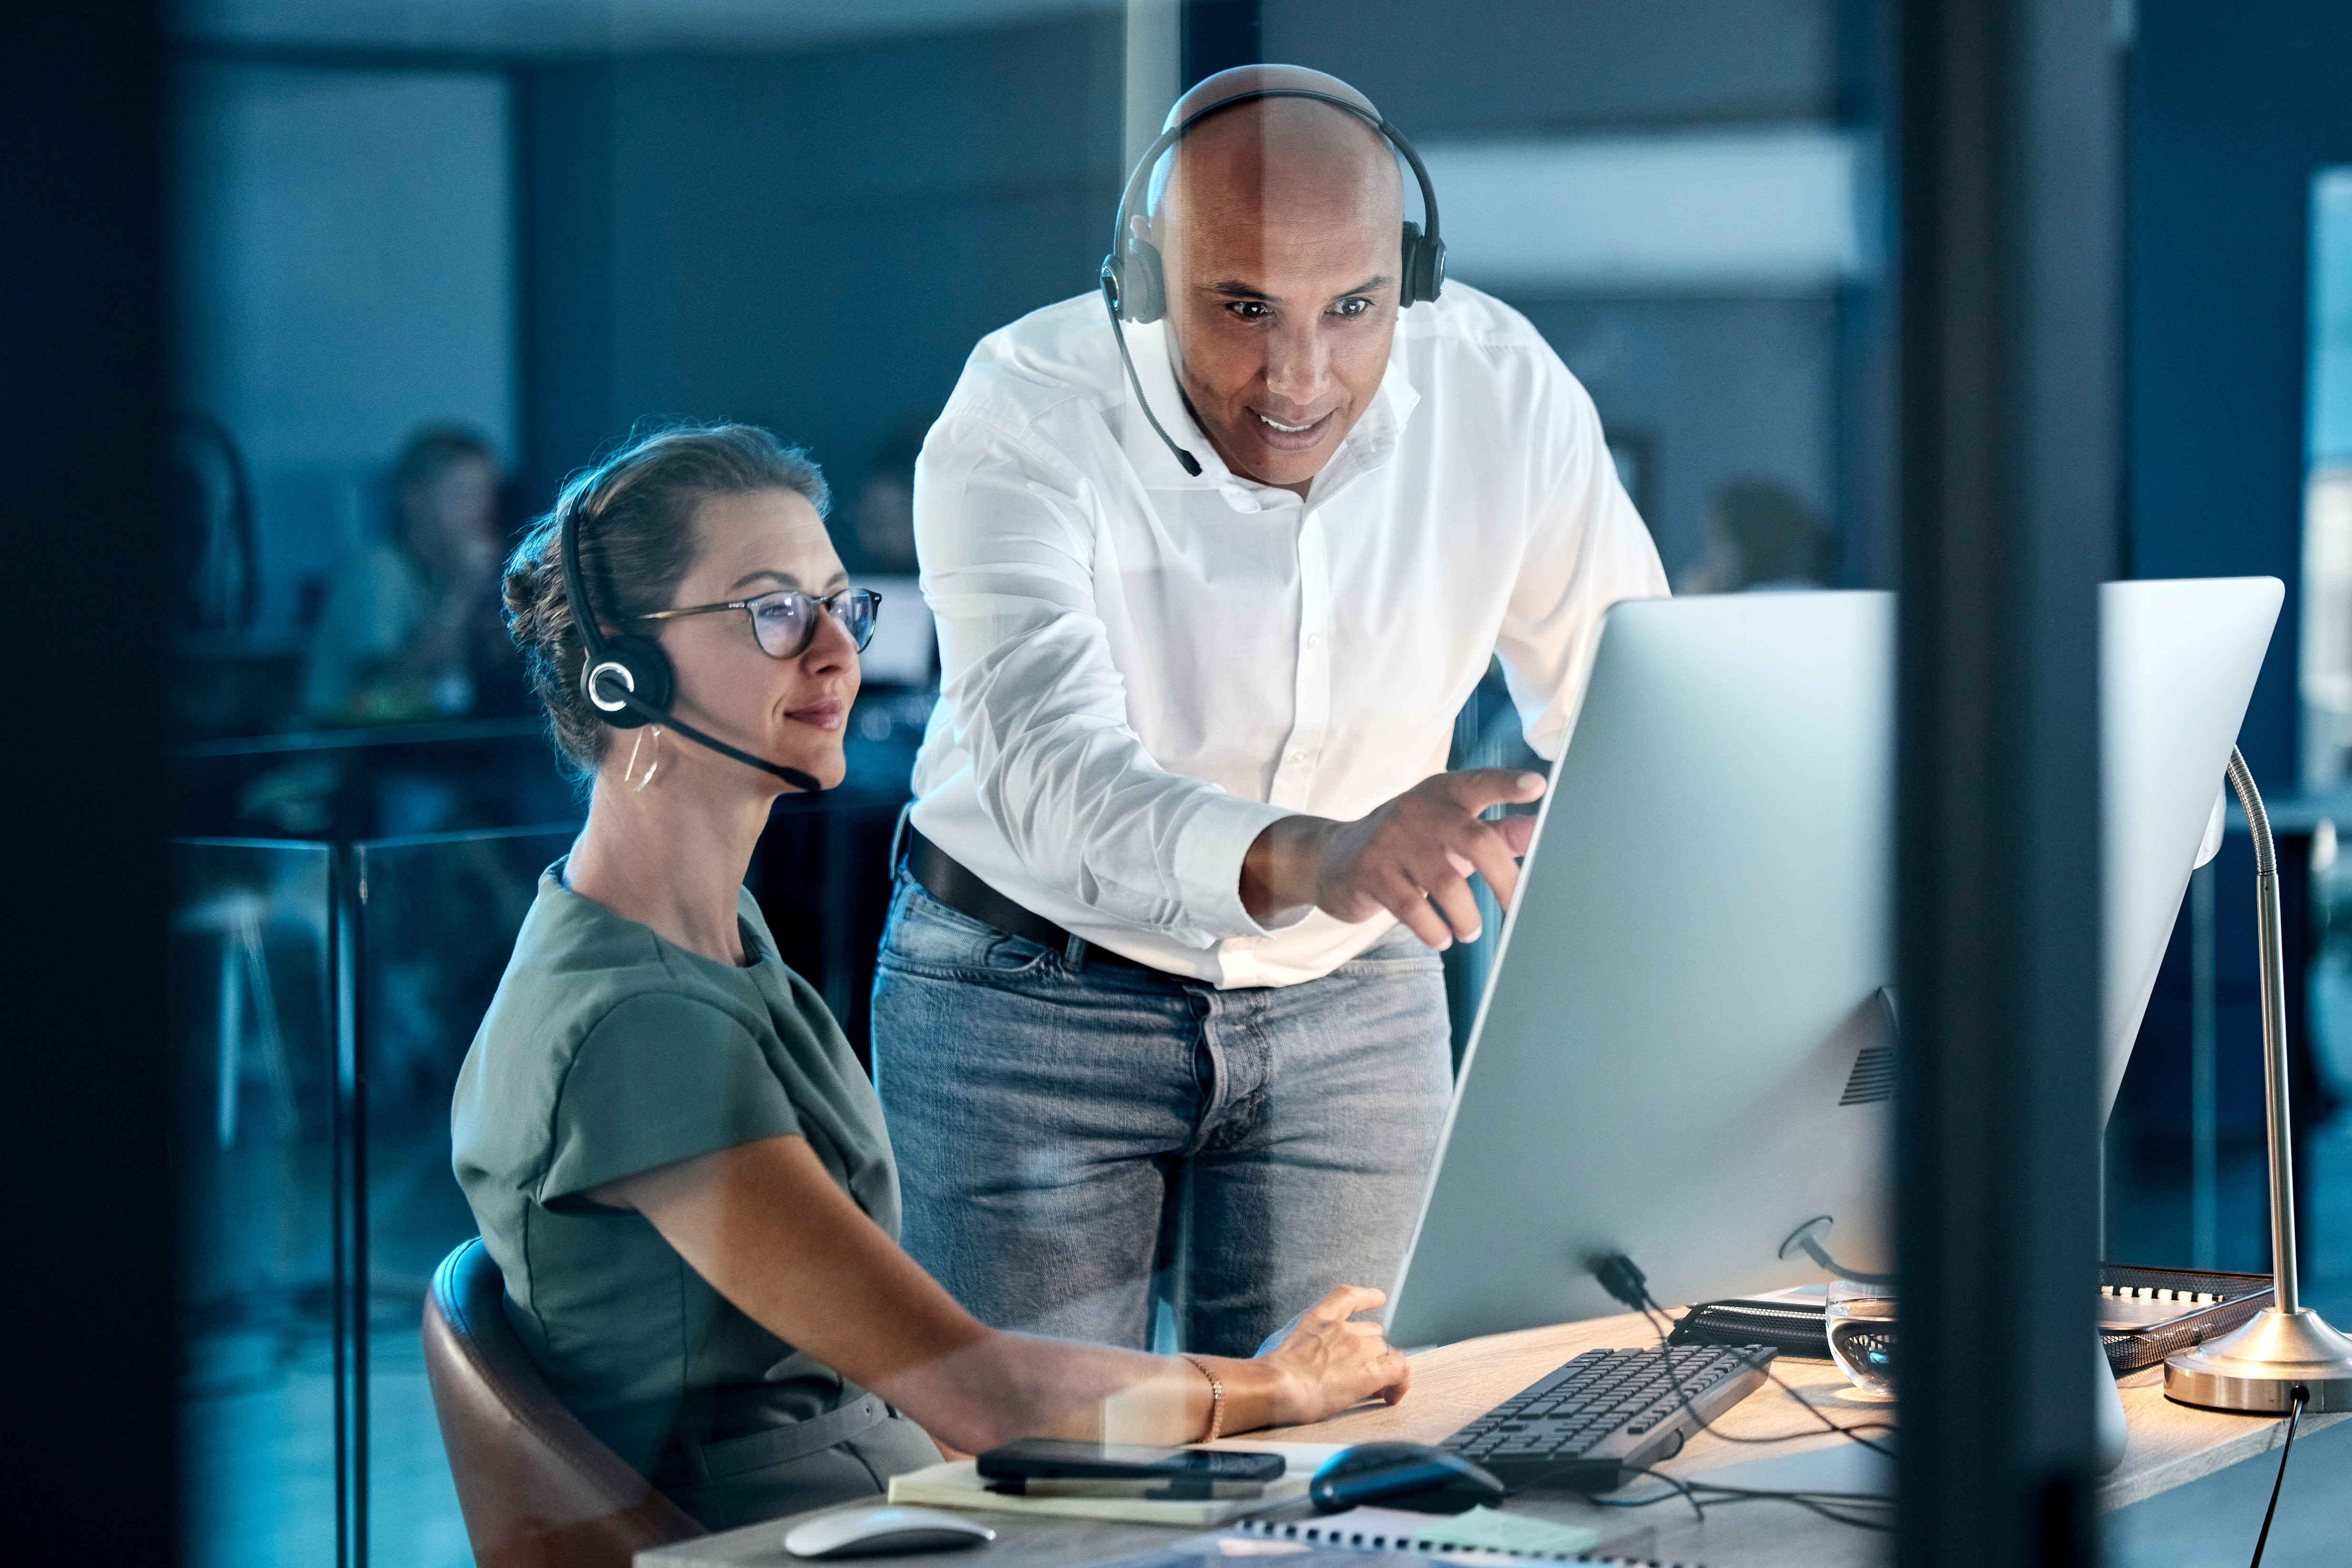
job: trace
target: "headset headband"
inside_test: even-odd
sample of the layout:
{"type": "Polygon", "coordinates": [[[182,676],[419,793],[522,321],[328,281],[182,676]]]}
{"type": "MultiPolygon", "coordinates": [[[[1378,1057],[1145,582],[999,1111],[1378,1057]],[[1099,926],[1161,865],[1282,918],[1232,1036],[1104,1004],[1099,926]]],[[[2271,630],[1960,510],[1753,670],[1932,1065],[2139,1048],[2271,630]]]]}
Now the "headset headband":
{"type": "Polygon", "coordinates": [[[1111,255],[1123,253],[1129,211],[1156,163],[1196,125],[1219,110],[1252,100],[1279,98],[1304,99],[1329,104],[1367,123],[1401,154],[1414,174],[1423,202],[1426,238],[1437,242],[1440,234],[1438,210],[1433,183],[1416,150],[1374,110],[1328,92],[1305,88],[1270,87],[1247,89],[1213,101],[1164,130],[1144,153],[1125,184],[1114,222],[1111,255]]]}
{"type": "Polygon", "coordinates": [[[560,531],[560,550],[561,569],[568,600],[587,655],[592,664],[604,660],[606,647],[587,595],[579,562],[578,532],[579,507],[575,506],[565,510],[560,531]]]}

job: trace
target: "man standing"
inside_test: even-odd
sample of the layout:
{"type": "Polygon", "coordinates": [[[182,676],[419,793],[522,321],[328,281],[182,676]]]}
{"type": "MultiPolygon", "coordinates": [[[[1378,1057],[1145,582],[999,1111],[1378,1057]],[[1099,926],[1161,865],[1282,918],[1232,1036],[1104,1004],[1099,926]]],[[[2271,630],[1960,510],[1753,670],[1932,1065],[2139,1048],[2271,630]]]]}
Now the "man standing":
{"type": "Polygon", "coordinates": [[[982,340],[923,450],[915,507],[925,592],[940,623],[945,687],[918,763],[906,869],[880,957],[873,1009],[877,1072],[905,1188],[907,1249],[991,1324],[1141,1346],[1150,1336],[1153,1273],[1173,1276],[1183,1348],[1245,1356],[1296,1308],[1341,1281],[1390,1287],[1403,1259],[1451,1089],[1448,1021],[1437,949],[1478,934],[1473,873],[1507,903],[1529,820],[1480,821],[1483,809],[1539,796],[1541,779],[1504,769],[1443,772],[1454,714],[1498,653],[1533,747],[1557,754],[1608,604],[1666,591],[1654,547],[1616,478],[1591,400],[1524,318],[1468,287],[1442,286],[1442,245],[1403,220],[1403,183],[1376,110],[1344,82],[1292,66],[1226,70],[1186,93],[1125,199],[1105,287],[1127,339],[1094,296],[1042,309],[982,340]]]}

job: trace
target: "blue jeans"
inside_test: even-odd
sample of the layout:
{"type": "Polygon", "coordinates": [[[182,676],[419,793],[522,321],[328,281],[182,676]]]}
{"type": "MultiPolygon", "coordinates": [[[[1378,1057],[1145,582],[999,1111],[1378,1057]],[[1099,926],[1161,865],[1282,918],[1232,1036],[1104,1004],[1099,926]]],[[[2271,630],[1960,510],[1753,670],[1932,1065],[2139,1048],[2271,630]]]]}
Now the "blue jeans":
{"type": "Polygon", "coordinates": [[[902,1184],[905,1248],[977,1317],[994,1326],[1144,1349],[1151,1343],[1155,1275],[1171,1304],[1182,1349],[1245,1357],[1291,1316],[1342,1282],[1392,1288],[1413,1227],[1452,1088],[1447,1009],[1440,958],[1402,929],[1325,978],[1291,987],[1227,989],[1102,962],[1086,963],[954,913],[902,874],[881,948],[873,1004],[874,1067],[902,1184]]]}

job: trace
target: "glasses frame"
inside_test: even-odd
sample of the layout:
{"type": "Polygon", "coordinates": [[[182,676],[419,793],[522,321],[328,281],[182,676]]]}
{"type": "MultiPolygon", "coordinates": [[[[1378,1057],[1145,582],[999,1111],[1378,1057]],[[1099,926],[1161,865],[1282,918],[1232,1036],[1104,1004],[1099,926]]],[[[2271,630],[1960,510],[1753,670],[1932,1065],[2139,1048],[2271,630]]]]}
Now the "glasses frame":
{"type": "Polygon", "coordinates": [[[802,656],[814,643],[823,616],[833,616],[832,605],[845,598],[862,597],[869,601],[869,616],[864,638],[856,642],[856,651],[862,653],[871,641],[883,597],[878,591],[857,588],[845,588],[825,596],[810,595],[797,590],[777,590],[740,601],[709,603],[644,613],[628,618],[632,621],[658,621],[738,610],[746,612],[755,643],[765,655],[783,661],[802,656]],[[808,601],[818,614],[812,616],[800,646],[786,653],[772,653],[759,638],[756,605],[789,595],[796,595],[808,601]]]}

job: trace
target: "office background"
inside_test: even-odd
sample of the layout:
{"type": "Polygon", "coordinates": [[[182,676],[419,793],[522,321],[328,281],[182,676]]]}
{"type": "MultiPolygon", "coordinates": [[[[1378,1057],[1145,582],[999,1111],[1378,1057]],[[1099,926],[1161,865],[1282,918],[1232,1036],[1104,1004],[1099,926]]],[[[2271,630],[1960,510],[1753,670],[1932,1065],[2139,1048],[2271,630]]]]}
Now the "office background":
{"type": "MultiPolygon", "coordinates": [[[[1741,496],[1766,493],[1818,535],[1813,580],[1874,587],[1894,582],[1884,16],[1855,0],[1492,0],[1431,9],[1404,0],[1139,0],[1128,5],[878,0],[869,5],[202,1],[170,18],[176,536],[202,586],[173,641],[171,831],[183,841],[172,940],[173,1145],[181,1187],[183,1545],[189,1561],[466,1561],[414,1340],[425,1270],[471,1227],[446,1169],[446,1089],[538,868],[561,851],[574,810],[524,709],[490,688],[425,722],[326,726],[302,694],[336,588],[399,531],[392,462],[420,426],[452,423],[479,434],[499,465],[501,530],[544,507],[561,476],[649,413],[750,419],[812,446],[834,482],[845,556],[886,570],[892,483],[978,335],[1090,284],[1137,122],[1207,71],[1252,58],[1300,60],[1356,81],[1430,154],[1460,276],[1524,308],[1595,395],[1627,482],[1684,587],[1741,587],[1716,550],[1741,496]]],[[[2343,771],[2323,606],[2344,584],[2323,528],[2352,455],[2352,250],[2329,170],[2352,167],[2351,25],[2334,10],[2146,0],[2117,43],[2129,86],[2128,492],[2115,567],[2147,577],[2268,571],[2290,583],[2289,607],[2242,742],[2268,793],[2314,801],[2295,844],[2311,1047],[2304,1061],[2310,1293],[2338,1322],[2352,1313],[2352,1145],[2326,1113],[2352,1074],[2352,992],[2328,810],[2343,771]]],[[[2262,1268],[2251,925],[2241,840],[2214,876],[2210,923],[2187,910],[2107,1154],[2111,1256],[2262,1268]]],[[[928,699],[913,678],[861,703],[853,786],[837,802],[782,812],[753,873],[782,936],[856,1033],[882,873],[879,847],[928,699]]],[[[2200,1510],[2185,1493],[2117,1518],[2120,1561],[2167,1563],[2200,1510]]],[[[1516,756],[1508,708],[1483,691],[1457,727],[1461,761],[1516,756]]],[[[2315,1442],[2308,1496],[2351,1461],[2315,1442]]],[[[1453,976],[1465,1017],[1484,970],[1470,952],[1453,976]]]]}

